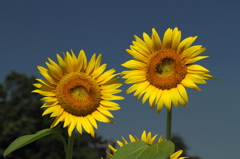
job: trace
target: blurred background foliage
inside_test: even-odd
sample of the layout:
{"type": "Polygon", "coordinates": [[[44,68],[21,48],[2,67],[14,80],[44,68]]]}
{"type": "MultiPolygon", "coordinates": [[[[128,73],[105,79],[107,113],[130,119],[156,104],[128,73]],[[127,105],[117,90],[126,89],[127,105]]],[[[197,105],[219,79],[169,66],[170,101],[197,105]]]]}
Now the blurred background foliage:
{"type": "MultiPolygon", "coordinates": [[[[3,158],[3,152],[9,145],[12,142],[17,138],[24,135],[33,134],[42,129],[49,128],[52,119],[47,116],[42,116],[42,112],[44,112],[40,108],[43,103],[39,99],[41,98],[40,94],[32,93],[30,92],[35,89],[33,85],[36,81],[34,76],[28,77],[24,74],[19,73],[15,72],[11,72],[10,74],[6,76],[4,82],[0,84],[0,128],[1,132],[0,139],[0,158],[3,158]]],[[[43,138],[37,141],[25,146],[15,151],[7,156],[7,159],[65,159],[65,154],[63,146],[61,139],[54,135],[50,135],[43,138]]],[[[115,142],[108,140],[102,138],[104,137],[97,135],[93,138],[87,133],[79,134],[78,132],[75,137],[73,159],[100,159],[100,157],[106,158],[107,145],[115,142]]],[[[192,159],[202,159],[196,156],[192,157],[187,154],[187,150],[189,147],[185,144],[183,139],[178,135],[173,135],[172,141],[175,142],[176,150],[184,150],[183,156],[188,156],[192,159]]],[[[62,134],[67,140],[67,131],[62,130],[62,134]]]]}

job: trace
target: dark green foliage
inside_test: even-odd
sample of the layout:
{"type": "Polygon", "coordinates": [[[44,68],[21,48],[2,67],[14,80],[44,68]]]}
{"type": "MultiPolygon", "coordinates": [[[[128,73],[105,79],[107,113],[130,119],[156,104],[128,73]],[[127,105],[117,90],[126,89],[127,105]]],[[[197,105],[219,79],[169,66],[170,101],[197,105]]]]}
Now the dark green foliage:
{"type": "MultiPolygon", "coordinates": [[[[23,135],[33,134],[40,130],[51,127],[52,120],[47,116],[42,116],[42,111],[40,108],[43,103],[39,99],[41,98],[40,94],[32,93],[30,92],[36,88],[31,84],[36,83],[35,77],[27,77],[26,75],[13,72],[7,76],[3,84],[0,83],[0,128],[1,132],[0,137],[0,158],[2,158],[3,151],[17,138],[23,135]]],[[[58,136],[54,135],[50,135],[43,138],[37,141],[25,146],[7,155],[7,159],[65,159],[65,154],[64,149],[62,141],[58,136]]],[[[98,148],[100,144],[101,145],[106,145],[107,141],[102,139],[102,137],[96,135],[93,139],[88,133],[83,133],[82,135],[78,134],[75,137],[73,159],[96,159],[101,157],[105,157],[105,153],[106,147],[98,148]]],[[[61,129],[63,135],[67,140],[67,133],[66,129],[61,129]]]]}

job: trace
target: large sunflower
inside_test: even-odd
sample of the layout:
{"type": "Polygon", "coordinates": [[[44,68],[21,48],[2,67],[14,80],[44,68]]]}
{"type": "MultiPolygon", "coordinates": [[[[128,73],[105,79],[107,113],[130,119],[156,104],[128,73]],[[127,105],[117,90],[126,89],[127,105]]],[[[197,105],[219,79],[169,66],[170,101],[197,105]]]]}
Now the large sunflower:
{"type": "MultiPolygon", "coordinates": [[[[129,135],[130,144],[131,143],[137,141],[143,141],[148,144],[150,145],[154,145],[156,141],[156,144],[162,141],[162,137],[161,135],[157,141],[156,138],[158,135],[157,133],[156,135],[152,137],[152,136],[151,132],[146,133],[146,131],[143,131],[142,136],[141,134],[141,138],[140,140],[136,137],[131,136],[133,135],[129,135]]],[[[180,150],[176,152],[170,156],[170,159],[184,159],[189,157],[182,157],[178,158],[182,153],[184,151],[180,150]]],[[[121,147],[129,143],[129,142],[123,137],[122,136],[123,142],[120,141],[116,141],[120,147],[121,147]]],[[[118,150],[116,149],[110,145],[108,145],[109,149],[114,153],[118,150]]],[[[113,157],[113,154],[112,154],[108,152],[107,153],[110,159],[111,158],[113,157]]]]}
{"type": "Polygon", "coordinates": [[[59,122],[63,121],[64,123],[63,127],[68,127],[68,133],[70,137],[75,127],[81,134],[83,128],[94,137],[94,128],[98,128],[96,121],[99,121],[109,123],[114,123],[107,117],[114,117],[108,110],[116,110],[120,109],[119,105],[111,100],[122,100],[124,97],[113,95],[122,91],[117,88],[123,84],[117,83],[120,78],[113,78],[118,74],[114,74],[115,70],[111,69],[105,72],[107,64],[100,65],[101,61],[101,53],[97,58],[95,53],[87,64],[86,54],[82,49],[77,58],[71,49],[71,54],[67,51],[63,59],[57,54],[58,64],[48,58],[49,62],[46,62],[48,69],[38,66],[39,71],[47,80],[37,79],[40,82],[33,85],[39,89],[32,91],[47,97],[40,98],[45,103],[42,107],[46,108],[42,115],[51,114],[51,117],[56,117],[51,126],[51,128],[56,126],[59,122]]]}
{"type": "Polygon", "coordinates": [[[148,98],[151,109],[157,104],[157,112],[160,113],[164,104],[170,111],[172,104],[177,108],[179,103],[185,107],[188,100],[188,96],[185,87],[188,87],[197,90],[201,90],[195,83],[204,84],[206,83],[205,79],[209,79],[214,78],[209,74],[209,70],[197,64],[192,64],[195,62],[208,57],[209,56],[197,56],[207,49],[199,45],[191,46],[194,41],[196,40],[197,36],[193,37],[189,37],[181,41],[181,32],[176,28],[172,29],[168,28],[164,34],[162,42],[156,30],[152,28],[152,37],[150,37],[145,33],[143,33],[143,40],[136,36],[135,36],[135,41],[133,41],[133,45],[130,45],[130,49],[125,50],[134,58],[121,65],[133,70],[122,71],[123,78],[126,79],[125,83],[130,84],[134,84],[127,90],[127,94],[135,91],[134,95],[138,99],[143,96],[142,101],[143,104],[148,98]]]}

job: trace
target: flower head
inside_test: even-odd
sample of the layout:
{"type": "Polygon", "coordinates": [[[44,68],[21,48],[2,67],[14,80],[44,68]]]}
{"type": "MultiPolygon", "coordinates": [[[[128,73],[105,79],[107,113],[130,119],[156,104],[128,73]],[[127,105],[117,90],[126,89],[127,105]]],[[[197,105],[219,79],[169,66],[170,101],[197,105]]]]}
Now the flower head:
{"type": "Polygon", "coordinates": [[[114,74],[115,70],[111,69],[104,72],[106,68],[107,64],[101,65],[101,53],[97,58],[95,53],[88,62],[84,51],[82,49],[77,58],[71,49],[71,54],[67,51],[63,59],[57,54],[58,64],[49,58],[48,57],[49,62],[46,62],[48,69],[38,66],[40,73],[44,76],[46,80],[38,79],[36,80],[40,82],[33,85],[38,88],[32,92],[38,93],[44,96],[41,101],[45,102],[42,108],[46,108],[42,115],[51,114],[51,117],[56,117],[52,124],[51,128],[56,126],[59,122],[63,121],[64,123],[63,127],[68,127],[68,133],[70,137],[75,127],[81,134],[83,128],[94,137],[95,130],[93,130],[98,128],[97,121],[109,123],[114,123],[107,117],[114,117],[108,110],[116,110],[120,109],[119,105],[111,100],[122,100],[124,97],[113,95],[122,91],[118,89],[122,84],[118,82],[119,78],[113,78],[118,74],[114,74]]]}
{"type": "MultiPolygon", "coordinates": [[[[162,136],[160,136],[156,141],[156,139],[158,135],[157,133],[155,136],[152,136],[151,132],[146,133],[146,131],[143,131],[142,136],[141,134],[141,138],[140,140],[136,137],[131,136],[133,135],[129,135],[130,144],[131,143],[137,141],[143,141],[149,145],[153,145],[158,143],[162,141],[163,141],[162,136]]],[[[171,155],[170,159],[183,159],[188,157],[178,158],[181,154],[183,151],[181,150],[171,155]]],[[[110,145],[109,144],[109,148],[113,153],[113,154],[109,153],[108,151],[107,153],[110,159],[111,158],[113,157],[113,155],[117,150],[118,149],[116,149],[110,145]]],[[[129,143],[124,137],[122,137],[123,141],[124,142],[118,141],[116,141],[120,147],[121,147],[129,143]]]]}
{"type": "Polygon", "coordinates": [[[160,113],[164,104],[170,111],[172,104],[177,108],[179,103],[185,107],[188,100],[188,96],[185,87],[188,87],[197,90],[201,89],[195,84],[204,84],[206,83],[205,79],[209,79],[214,78],[209,74],[209,70],[197,64],[192,64],[195,62],[208,57],[209,56],[197,56],[207,49],[199,45],[191,46],[194,41],[196,40],[197,36],[193,37],[189,37],[181,41],[181,32],[176,28],[172,29],[168,28],[164,34],[162,42],[156,30],[152,28],[152,37],[150,37],[145,33],[143,33],[143,40],[136,36],[135,36],[135,41],[133,41],[133,45],[130,45],[130,49],[126,50],[134,59],[128,61],[121,65],[132,70],[123,71],[122,74],[124,79],[126,79],[125,83],[130,84],[134,84],[127,90],[127,94],[135,91],[134,95],[138,99],[142,97],[142,103],[145,103],[148,98],[151,109],[157,104],[157,112],[160,113]]]}

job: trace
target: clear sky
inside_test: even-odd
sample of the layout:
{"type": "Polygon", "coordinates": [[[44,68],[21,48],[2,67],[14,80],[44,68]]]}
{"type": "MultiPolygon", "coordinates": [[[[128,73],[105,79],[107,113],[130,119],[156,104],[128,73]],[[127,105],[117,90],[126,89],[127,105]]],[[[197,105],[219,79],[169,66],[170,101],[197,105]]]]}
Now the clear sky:
{"type": "MultiPolygon", "coordinates": [[[[108,63],[108,69],[114,68],[119,72],[126,70],[120,64],[133,58],[124,51],[132,44],[134,34],[142,38],[143,31],[151,35],[151,28],[156,28],[161,37],[167,28],[178,27],[182,32],[182,39],[191,36],[199,36],[194,44],[202,45],[208,49],[202,54],[210,57],[197,63],[209,69],[214,77],[221,79],[221,81],[208,80],[208,84],[200,85],[201,91],[187,89],[189,97],[188,107],[173,108],[173,132],[182,136],[190,148],[189,153],[207,159],[216,159],[239,158],[240,128],[239,122],[240,118],[239,86],[240,77],[239,70],[239,44],[240,12],[239,8],[240,2],[236,0],[228,1],[221,0],[183,1],[115,1],[65,1],[12,1],[0,1],[0,81],[13,70],[30,75],[42,78],[37,69],[36,65],[45,66],[48,57],[56,61],[56,53],[61,53],[73,49],[77,54],[82,48],[86,52],[89,59],[93,53],[103,54],[102,63],[108,63]]],[[[123,109],[113,112],[115,124],[100,123],[97,133],[105,138],[110,138],[114,140],[121,140],[121,135],[127,138],[129,133],[139,136],[143,130],[150,131],[154,134],[165,134],[165,128],[166,108],[158,116],[155,109],[149,109],[148,101],[143,106],[140,100],[136,101],[132,94],[125,95],[125,91],[131,85],[123,85],[121,95],[127,98],[119,103],[123,109]]]]}

